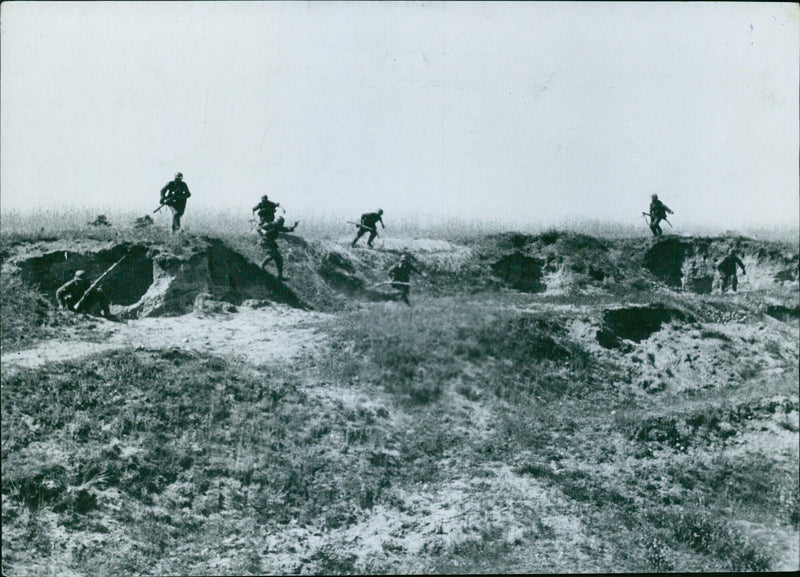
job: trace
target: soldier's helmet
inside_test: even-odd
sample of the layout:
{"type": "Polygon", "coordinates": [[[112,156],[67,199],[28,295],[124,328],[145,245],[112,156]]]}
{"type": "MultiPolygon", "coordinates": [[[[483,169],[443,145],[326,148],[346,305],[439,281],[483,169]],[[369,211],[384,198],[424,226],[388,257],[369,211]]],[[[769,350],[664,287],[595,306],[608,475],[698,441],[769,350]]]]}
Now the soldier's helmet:
{"type": "Polygon", "coordinates": [[[381,215],[383,214],[383,210],[379,208],[377,212],[380,216],[381,215]]]}
{"type": "Polygon", "coordinates": [[[176,179],[182,179],[183,177],[183,176],[181,172],[177,172],[175,176],[176,179]]]}
{"type": "Polygon", "coordinates": [[[651,197],[652,200],[658,200],[658,198],[657,194],[652,194],[651,197]]]}
{"type": "Polygon", "coordinates": [[[282,225],[285,221],[284,217],[280,215],[276,221],[277,224],[282,225]]]}
{"type": "Polygon", "coordinates": [[[401,257],[401,261],[406,262],[410,260],[410,258],[408,254],[403,254],[401,257]]]}
{"type": "Polygon", "coordinates": [[[83,270],[77,270],[75,273],[74,277],[77,279],[85,279],[86,277],[86,272],[83,270]]]}
{"type": "Polygon", "coordinates": [[[267,195],[263,195],[261,198],[262,201],[264,201],[268,200],[268,196],[267,195]]]}
{"type": "Polygon", "coordinates": [[[729,253],[731,257],[732,256],[738,256],[738,253],[736,249],[734,248],[732,248],[729,253]]]}

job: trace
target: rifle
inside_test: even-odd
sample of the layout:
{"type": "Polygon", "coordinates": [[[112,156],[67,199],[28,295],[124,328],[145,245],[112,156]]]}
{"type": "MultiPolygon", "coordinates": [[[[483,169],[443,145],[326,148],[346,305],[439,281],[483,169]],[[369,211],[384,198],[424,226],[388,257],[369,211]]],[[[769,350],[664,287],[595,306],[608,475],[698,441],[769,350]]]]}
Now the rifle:
{"type": "Polygon", "coordinates": [[[154,214],[160,211],[165,205],[166,204],[162,201],[158,208],[153,211],[154,214]]]}
{"type": "Polygon", "coordinates": [[[83,294],[73,308],[74,311],[78,311],[80,306],[93,289],[118,265],[127,257],[129,253],[126,253],[123,257],[116,262],[99,277],[95,280],[83,294]]]}
{"type": "MultiPolygon", "coordinates": [[[[673,226],[665,216],[664,218],[660,219],[666,222],[666,223],[670,225],[671,228],[673,228],[673,226]]],[[[643,217],[644,216],[647,216],[652,218],[652,216],[651,214],[646,212],[642,212],[643,217]]]]}
{"type": "Polygon", "coordinates": [[[395,281],[386,281],[378,283],[372,285],[372,288],[392,284],[402,285],[407,286],[411,286],[411,283],[407,282],[395,281]]]}
{"type": "Polygon", "coordinates": [[[352,224],[353,224],[359,227],[375,233],[377,237],[381,238],[380,237],[376,227],[374,228],[369,227],[360,223],[358,223],[351,221],[347,221],[347,223],[352,224]]]}

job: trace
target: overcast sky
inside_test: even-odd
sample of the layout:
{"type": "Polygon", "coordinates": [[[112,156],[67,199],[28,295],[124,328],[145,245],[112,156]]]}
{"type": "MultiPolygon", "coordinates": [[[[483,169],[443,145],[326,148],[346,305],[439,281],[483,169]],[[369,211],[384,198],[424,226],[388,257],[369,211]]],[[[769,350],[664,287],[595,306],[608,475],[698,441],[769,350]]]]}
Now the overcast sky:
{"type": "Polygon", "coordinates": [[[730,226],[798,223],[800,11],[796,3],[649,3],[175,2],[6,2],[2,3],[0,209],[112,206],[143,212],[157,206],[159,189],[180,170],[193,195],[188,208],[240,207],[248,211],[263,193],[282,203],[294,217],[309,211],[354,214],[382,207],[387,215],[423,214],[557,222],[569,217],[632,222],[656,192],[676,213],[672,222],[730,226]]]}

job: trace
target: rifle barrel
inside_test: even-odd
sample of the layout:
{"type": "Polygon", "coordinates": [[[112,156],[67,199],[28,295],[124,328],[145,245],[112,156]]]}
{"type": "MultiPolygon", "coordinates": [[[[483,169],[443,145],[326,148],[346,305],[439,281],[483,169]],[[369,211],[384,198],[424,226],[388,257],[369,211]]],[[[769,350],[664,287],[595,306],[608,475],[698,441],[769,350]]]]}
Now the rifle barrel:
{"type": "Polygon", "coordinates": [[[91,284],[83,294],[79,300],[73,308],[77,311],[90,292],[117,266],[130,254],[126,253],[123,257],[116,262],[91,284]]]}

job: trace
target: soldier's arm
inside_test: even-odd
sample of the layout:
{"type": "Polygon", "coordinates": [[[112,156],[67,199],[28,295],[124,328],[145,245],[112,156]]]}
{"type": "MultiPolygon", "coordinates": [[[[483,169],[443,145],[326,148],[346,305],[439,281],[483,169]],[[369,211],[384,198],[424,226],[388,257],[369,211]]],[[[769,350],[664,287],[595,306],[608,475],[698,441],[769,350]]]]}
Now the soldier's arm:
{"type": "Polygon", "coordinates": [[[56,298],[58,302],[61,307],[67,308],[66,297],[70,288],[72,284],[72,280],[59,288],[56,292],[56,298]]]}
{"type": "Polygon", "coordinates": [[[383,229],[385,229],[385,226],[382,220],[382,217],[379,217],[379,221],[381,224],[383,229]]]}
{"type": "Polygon", "coordinates": [[[737,262],[740,267],[741,267],[743,274],[746,274],[746,271],[744,263],[737,257],[737,262]]]}
{"type": "Polygon", "coordinates": [[[664,204],[664,208],[666,212],[670,214],[674,214],[672,210],[668,207],[665,205],[664,204]]]}
{"type": "Polygon", "coordinates": [[[188,188],[188,184],[187,186],[185,182],[183,184],[184,198],[188,198],[187,199],[191,196],[191,194],[188,188]]]}
{"type": "Polygon", "coordinates": [[[161,190],[160,193],[162,200],[163,200],[166,194],[169,190],[170,186],[171,183],[167,183],[161,190]]]}

